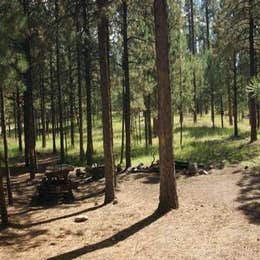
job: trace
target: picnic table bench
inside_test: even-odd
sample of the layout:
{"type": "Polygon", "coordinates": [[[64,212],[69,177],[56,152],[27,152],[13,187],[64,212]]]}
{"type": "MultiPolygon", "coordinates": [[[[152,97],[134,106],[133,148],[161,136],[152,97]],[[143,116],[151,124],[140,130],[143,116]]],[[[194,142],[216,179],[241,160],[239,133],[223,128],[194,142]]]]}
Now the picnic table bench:
{"type": "Polygon", "coordinates": [[[38,188],[39,194],[41,196],[56,195],[63,194],[67,194],[71,196],[73,196],[72,190],[75,186],[69,178],[69,173],[74,170],[74,167],[70,165],[60,164],[62,165],[58,165],[47,167],[44,176],[40,185],[38,188]]]}

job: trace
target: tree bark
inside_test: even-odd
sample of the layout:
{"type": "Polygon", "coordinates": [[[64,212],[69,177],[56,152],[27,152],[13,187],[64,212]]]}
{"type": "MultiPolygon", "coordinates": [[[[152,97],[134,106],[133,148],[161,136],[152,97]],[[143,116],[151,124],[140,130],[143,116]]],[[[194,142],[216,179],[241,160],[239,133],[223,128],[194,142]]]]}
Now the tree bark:
{"type": "Polygon", "coordinates": [[[74,87],[72,73],[72,57],[71,48],[69,45],[68,51],[69,69],[69,91],[70,109],[69,113],[70,115],[70,134],[71,144],[73,148],[75,144],[74,137],[75,130],[74,117],[74,107],[75,103],[74,94],[74,87]]]}
{"type": "Polygon", "coordinates": [[[86,119],[87,123],[87,149],[86,153],[87,163],[89,165],[91,165],[93,161],[93,147],[92,126],[92,95],[91,72],[91,68],[92,64],[91,63],[90,46],[89,37],[90,39],[89,22],[87,12],[88,7],[86,3],[87,0],[83,0],[83,9],[84,29],[86,34],[84,46],[85,47],[84,51],[85,51],[84,55],[85,61],[85,75],[86,89],[87,105],[86,103],[87,109],[87,115],[86,119]]]}
{"type": "Polygon", "coordinates": [[[49,66],[50,72],[50,80],[51,98],[51,115],[52,133],[52,147],[53,153],[55,153],[57,152],[56,143],[56,127],[55,106],[55,91],[53,81],[53,57],[52,50],[51,48],[50,55],[50,62],[49,66]]]}
{"type": "Polygon", "coordinates": [[[169,59],[168,25],[167,5],[166,0],[155,0],[154,3],[155,29],[156,55],[156,61],[158,78],[159,92],[159,146],[160,168],[160,200],[158,208],[159,212],[166,212],[172,209],[178,209],[178,199],[176,186],[175,171],[173,151],[173,117],[172,113],[171,90],[170,80],[169,59]]]}
{"type": "Polygon", "coordinates": [[[234,75],[233,84],[233,90],[234,94],[233,103],[233,107],[234,125],[234,137],[238,137],[238,105],[237,100],[238,96],[237,85],[237,71],[236,58],[236,54],[234,51],[233,60],[233,71],[234,75]]]}
{"type": "Polygon", "coordinates": [[[220,99],[220,104],[221,112],[220,110],[221,116],[221,127],[224,128],[224,112],[223,101],[223,97],[221,94],[220,99]]]}
{"type": "Polygon", "coordinates": [[[100,61],[101,88],[102,96],[102,110],[103,132],[104,160],[105,166],[105,204],[109,203],[113,201],[115,197],[115,191],[114,186],[115,182],[114,177],[114,168],[113,145],[113,141],[112,118],[111,114],[110,91],[110,82],[109,59],[109,40],[108,19],[106,13],[106,8],[109,2],[105,0],[97,0],[97,6],[99,15],[98,30],[99,53],[100,61]]]}
{"type": "Polygon", "coordinates": [[[80,59],[81,53],[81,48],[80,35],[80,31],[79,16],[78,18],[80,8],[79,5],[79,0],[77,0],[76,5],[76,29],[77,37],[76,43],[77,55],[77,59],[78,87],[78,99],[79,119],[79,148],[80,152],[79,156],[80,158],[80,162],[83,162],[84,158],[83,136],[83,121],[82,102],[82,87],[81,68],[81,57],[80,59]]]}
{"type": "Polygon", "coordinates": [[[205,0],[205,6],[206,22],[206,32],[207,38],[206,36],[207,45],[207,49],[210,49],[210,40],[209,25],[210,27],[209,22],[209,0],[205,0]]]}
{"type": "Polygon", "coordinates": [[[41,120],[42,138],[42,148],[45,148],[46,146],[46,114],[45,97],[45,92],[44,75],[44,66],[42,66],[40,74],[41,74],[40,91],[40,98],[41,116],[41,120]]]}
{"type": "Polygon", "coordinates": [[[18,86],[16,89],[16,99],[17,115],[17,126],[18,138],[19,152],[22,152],[23,149],[22,144],[22,133],[21,116],[21,111],[20,98],[20,94],[18,86]]]}
{"type": "Polygon", "coordinates": [[[233,124],[233,119],[232,115],[233,113],[232,108],[232,104],[231,89],[229,77],[229,76],[228,74],[227,85],[227,95],[228,101],[227,99],[228,105],[228,111],[229,125],[232,126],[233,124]]]}
{"type": "Polygon", "coordinates": [[[123,58],[124,81],[125,83],[125,123],[126,141],[125,150],[126,164],[126,168],[127,168],[131,166],[131,117],[130,96],[130,90],[129,71],[128,50],[128,10],[127,1],[123,0],[122,4],[123,12],[123,58]]]}
{"type": "MultiPolygon", "coordinates": [[[[253,0],[249,0],[249,40],[250,60],[250,78],[252,79],[255,75],[255,59],[254,40],[254,20],[252,12],[253,0]]],[[[257,131],[256,112],[256,99],[253,92],[249,92],[249,111],[250,115],[251,133],[251,142],[253,142],[257,140],[257,131]]]]}
{"type": "Polygon", "coordinates": [[[60,158],[61,162],[64,162],[65,158],[64,145],[64,135],[63,118],[63,114],[62,95],[62,89],[60,79],[60,48],[59,29],[59,7],[58,0],[55,0],[55,9],[56,29],[56,34],[55,38],[56,44],[56,75],[58,90],[58,97],[59,117],[59,122],[60,142],[60,158]]]}
{"type": "Polygon", "coordinates": [[[0,209],[2,225],[3,227],[7,227],[8,225],[8,215],[6,203],[5,198],[3,182],[3,178],[1,172],[0,173],[0,209]]]}
{"type": "MultiPolygon", "coordinates": [[[[195,36],[194,21],[194,11],[193,0],[190,0],[190,12],[191,30],[191,41],[192,55],[195,56],[196,52],[195,36]]],[[[196,125],[197,122],[197,91],[196,76],[196,72],[194,67],[193,69],[193,91],[194,91],[193,95],[194,103],[193,120],[196,125]]]]}
{"type": "Polygon", "coordinates": [[[0,94],[1,112],[1,121],[2,133],[4,148],[4,155],[5,169],[6,173],[7,187],[8,201],[9,205],[12,205],[13,203],[13,198],[12,194],[11,181],[9,165],[8,146],[7,136],[6,129],[5,110],[4,90],[3,86],[0,83],[0,94]]]}

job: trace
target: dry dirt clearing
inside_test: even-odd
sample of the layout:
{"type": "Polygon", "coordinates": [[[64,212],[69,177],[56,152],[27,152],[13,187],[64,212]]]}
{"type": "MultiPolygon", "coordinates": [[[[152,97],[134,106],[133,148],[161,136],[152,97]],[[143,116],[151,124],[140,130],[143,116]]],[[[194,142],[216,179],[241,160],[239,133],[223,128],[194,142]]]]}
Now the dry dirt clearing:
{"type": "Polygon", "coordinates": [[[148,174],[126,175],[120,177],[117,195],[119,203],[103,206],[103,181],[90,184],[81,183],[79,189],[75,194],[75,201],[67,204],[61,203],[45,206],[36,206],[30,201],[36,189],[37,182],[42,177],[38,175],[36,183],[29,183],[26,179],[29,175],[22,175],[15,179],[16,193],[16,204],[10,209],[12,228],[0,231],[0,259],[6,260],[13,259],[71,259],[75,258],[84,259],[247,259],[260,259],[260,175],[256,172],[245,172],[237,167],[231,167],[221,170],[215,170],[209,175],[186,178],[182,176],[178,179],[178,186],[180,205],[180,209],[159,217],[154,212],[158,202],[159,179],[158,175],[148,174]],[[79,216],[88,216],[88,221],[81,223],[75,223],[74,219],[79,216]]]}

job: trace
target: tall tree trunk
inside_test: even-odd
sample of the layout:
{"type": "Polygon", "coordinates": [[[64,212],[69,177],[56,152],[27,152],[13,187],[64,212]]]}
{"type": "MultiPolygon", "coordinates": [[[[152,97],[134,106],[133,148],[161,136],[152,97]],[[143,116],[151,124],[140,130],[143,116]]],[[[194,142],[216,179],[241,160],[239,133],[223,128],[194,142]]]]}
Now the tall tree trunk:
{"type": "MultiPolygon", "coordinates": [[[[180,63],[180,68],[179,72],[180,80],[180,105],[179,109],[180,125],[180,146],[182,150],[183,144],[183,97],[182,80],[182,63],[180,63]]],[[[202,109],[201,110],[202,112],[202,109]]]]}
{"type": "MultiPolygon", "coordinates": [[[[253,0],[249,0],[249,40],[250,60],[250,74],[251,80],[255,75],[255,59],[254,40],[254,20],[252,12],[253,4],[253,0]]],[[[249,92],[249,111],[250,115],[251,133],[251,142],[253,142],[257,140],[257,132],[256,113],[256,99],[253,92],[249,92]]]]}
{"type": "Polygon", "coordinates": [[[87,0],[83,0],[83,7],[84,29],[87,36],[86,38],[85,36],[85,44],[84,42],[85,51],[84,55],[85,61],[85,77],[86,87],[87,105],[86,103],[87,109],[87,119],[86,117],[87,125],[87,149],[86,153],[87,163],[89,165],[91,165],[93,160],[93,147],[92,126],[92,98],[91,71],[91,63],[90,46],[89,37],[90,39],[89,22],[89,21],[87,13],[87,8],[89,8],[86,3],[87,0]]]}
{"type": "Polygon", "coordinates": [[[14,91],[13,96],[13,109],[14,123],[14,127],[15,139],[17,139],[17,109],[16,98],[16,94],[14,91]]]}
{"type": "Polygon", "coordinates": [[[3,180],[2,174],[0,171],[0,212],[1,216],[2,226],[5,227],[8,225],[8,217],[7,208],[6,204],[4,191],[3,180]]]}
{"type": "MultiPolygon", "coordinates": [[[[192,51],[192,55],[195,56],[196,52],[195,34],[194,21],[194,11],[193,0],[190,0],[190,11],[191,29],[191,37],[192,45],[191,43],[192,51]]],[[[193,92],[194,90],[193,96],[194,104],[193,119],[194,123],[197,123],[197,91],[196,76],[196,72],[194,67],[193,69],[193,92]]]]}
{"type": "Polygon", "coordinates": [[[74,139],[74,135],[75,131],[74,129],[75,127],[74,118],[74,107],[75,103],[74,94],[74,87],[72,73],[72,57],[71,48],[69,45],[68,51],[69,69],[69,91],[70,109],[69,113],[70,115],[70,134],[71,144],[73,148],[75,143],[74,139]]]}
{"type": "Polygon", "coordinates": [[[50,72],[50,80],[51,98],[51,115],[52,133],[52,147],[53,153],[55,153],[57,152],[56,143],[56,127],[55,106],[55,92],[53,80],[53,57],[52,50],[51,48],[50,55],[50,62],[49,66],[50,72]]]}
{"type": "Polygon", "coordinates": [[[81,57],[80,59],[81,53],[81,47],[80,30],[79,17],[78,17],[80,10],[79,4],[79,0],[77,0],[76,7],[76,25],[77,39],[76,43],[77,55],[77,59],[78,87],[78,99],[79,119],[79,143],[80,155],[79,153],[80,158],[80,162],[83,162],[84,158],[83,136],[83,121],[82,102],[82,87],[81,68],[81,57]]]}
{"type": "Polygon", "coordinates": [[[13,203],[13,199],[11,185],[11,181],[9,165],[8,148],[8,144],[6,130],[5,110],[4,89],[3,86],[0,83],[0,94],[1,112],[1,121],[2,133],[4,148],[4,158],[6,175],[7,185],[8,201],[9,205],[12,205],[13,203]]]}
{"type": "Polygon", "coordinates": [[[124,158],[124,150],[125,128],[125,85],[124,80],[123,78],[122,91],[122,126],[121,131],[122,129],[121,134],[121,151],[120,162],[120,166],[123,162],[124,158]]]}
{"type": "Polygon", "coordinates": [[[260,126],[260,105],[258,101],[257,106],[257,127],[259,130],[260,126]]]}
{"type": "Polygon", "coordinates": [[[206,32],[207,38],[206,36],[207,42],[207,49],[210,49],[210,34],[209,30],[210,32],[209,25],[210,27],[209,22],[209,0],[205,0],[205,7],[206,23],[206,32]]]}
{"type": "Polygon", "coordinates": [[[148,119],[147,112],[145,109],[144,114],[144,121],[145,125],[144,123],[145,133],[145,146],[147,150],[148,148],[148,119]]]}
{"type": "Polygon", "coordinates": [[[56,44],[56,75],[58,91],[58,97],[59,117],[59,122],[60,142],[60,156],[61,162],[64,162],[65,158],[64,145],[64,136],[63,117],[63,112],[62,95],[62,91],[60,79],[60,48],[59,29],[59,7],[58,0],[55,0],[55,9],[56,29],[56,40],[55,38],[56,44]]]}
{"type": "Polygon", "coordinates": [[[109,39],[108,20],[106,12],[108,1],[102,0],[97,0],[97,5],[99,14],[98,31],[99,52],[100,62],[101,87],[102,97],[102,110],[103,132],[104,160],[105,166],[105,204],[109,203],[113,201],[115,197],[115,191],[114,186],[115,182],[114,177],[114,168],[113,145],[113,140],[112,117],[111,113],[110,92],[110,82],[109,59],[109,39]]]}
{"type": "Polygon", "coordinates": [[[233,84],[233,90],[234,94],[233,103],[233,107],[234,125],[234,137],[238,137],[238,105],[237,100],[238,96],[237,85],[237,71],[236,58],[236,54],[234,51],[233,60],[233,71],[234,75],[233,84]]]}
{"type": "Polygon", "coordinates": [[[149,145],[152,145],[152,132],[151,117],[151,96],[149,93],[147,100],[147,114],[148,122],[147,120],[148,124],[148,139],[149,145]]]}
{"type": "Polygon", "coordinates": [[[210,101],[211,107],[211,119],[212,127],[215,128],[215,104],[214,106],[215,101],[214,90],[211,82],[211,91],[210,95],[211,99],[210,101]]]}
{"type": "Polygon", "coordinates": [[[220,98],[220,102],[221,112],[220,110],[221,116],[221,127],[224,128],[224,112],[223,101],[223,97],[221,94],[220,98]]]}
{"type": "Polygon", "coordinates": [[[123,10],[123,50],[123,68],[124,72],[125,92],[125,120],[126,142],[125,153],[126,159],[126,168],[130,167],[131,165],[131,117],[130,96],[130,89],[129,72],[128,51],[128,8],[126,0],[123,0],[122,4],[123,10]]]}
{"type": "Polygon", "coordinates": [[[46,115],[45,98],[45,92],[44,75],[44,65],[41,69],[41,75],[40,92],[40,97],[41,115],[41,120],[42,138],[42,148],[45,148],[46,146],[46,115]]]}
{"type": "Polygon", "coordinates": [[[24,93],[24,128],[25,150],[25,157],[26,165],[29,166],[30,174],[30,178],[34,180],[36,169],[37,171],[37,160],[35,146],[35,137],[36,139],[35,125],[33,105],[32,84],[32,64],[30,52],[30,40],[26,38],[24,48],[26,56],[29,66],[27,70],[24,74],[24,80],[26,87],[26,89],[24,93]]]}
{"type": "Polygon", "coordinates": [[[228,111],[229,125],[232,126],[233,124],[233,120],[232,113],[233,115],[232,108],[232,103],[231,90],[230,81],[228,77],[227,84],[227,95],[228,101],[227,99],[228,105],[228,111]]]}
{"type": "Polygon", "coordinates": [[[155,0],[154,3],[155,29],[156,51],[156,60],[158,77],[159,93],[159,146],[160,168],[160,200],[158,208],[159,212],[166,212],[172,209],[178,209],[178,199],[176,185],[173,149],[173,121],[171,97],[170,71],[169,68],[169,53],[168,30],[168,22],[167,5],[166,0],[155,0]]]}
{"type": "Polygon", "coordinates": [[[22,133],[21,116],[21,111],[20,98],[20,94],[18,86],[16,89],[16,99],[17,115],[17,126],[18,136],[18,140],[19,152],[22,152],[23,149],[22,144],[22,133]]]}

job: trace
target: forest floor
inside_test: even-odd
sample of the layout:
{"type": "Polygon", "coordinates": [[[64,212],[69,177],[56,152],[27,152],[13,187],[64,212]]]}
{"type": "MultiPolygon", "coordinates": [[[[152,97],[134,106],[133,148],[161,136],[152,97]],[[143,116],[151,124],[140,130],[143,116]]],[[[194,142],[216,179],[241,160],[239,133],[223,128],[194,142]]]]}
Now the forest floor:
{"type": "Polygon", "coordinates": [[[178,187],[180,208],[162,216],[157,216],[154,212],[158,204],[159,182],[159,174],[131,174],[121,175],[118,179],[117,197],[118,203],[103,206],[104,184],[103,180],[89,184],[84,183],[83,178],[77,178],[80,183],[78,190],[74,192],[75,200],[69,203],[62,200],[50,205],[38,205],[35,199],[36,187],[43,175],[38,174],[36,180],[32,182],[28,181],[28,174],[22,174],[13,179],[15,195],[15,205],[9,208],[11,227],[0,231],[0,259],[70,259],[74,258],[87,259],[247,259],[260,259],[260,175],[259,171],[252,169],[245,170],[241,167],[232,165],[220,170],[212,170],[209,175],[186,177],[182,175],[178,177],[178,187]],[[74,223],[75,217],[84,216],[89,219],[82,223],[74,223]]]}

